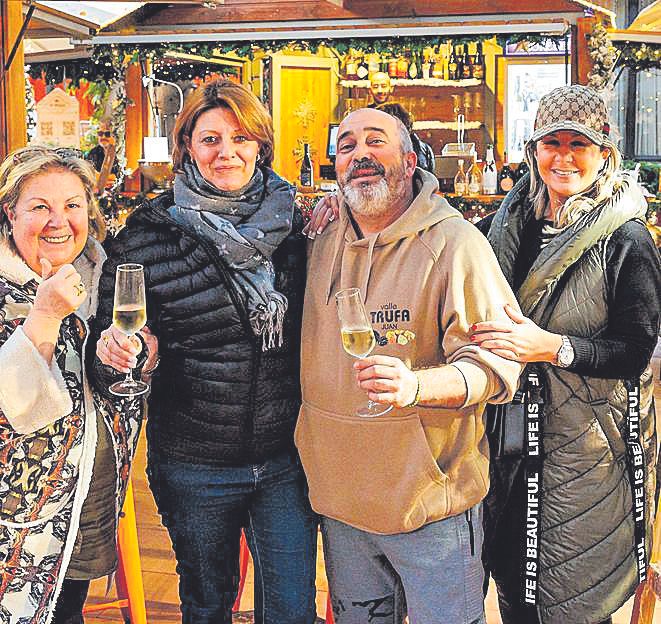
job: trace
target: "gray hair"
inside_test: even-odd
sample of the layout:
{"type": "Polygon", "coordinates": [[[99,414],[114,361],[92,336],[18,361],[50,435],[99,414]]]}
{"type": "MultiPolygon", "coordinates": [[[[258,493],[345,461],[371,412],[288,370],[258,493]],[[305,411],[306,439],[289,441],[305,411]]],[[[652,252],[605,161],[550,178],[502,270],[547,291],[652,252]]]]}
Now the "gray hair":
{"type": "Polygon", "coordinates": [[[78,176],[84,186],[88,209],[90,229],[97,240],[103,241],[106,234],[106,224],[95,197],[94,191],[97,180],[97,175],[91,164],[80,157],[78,151],[66,148],[51,148],[40,146],[30,146],[15,150],[7,156],[0,166],[0,237],[10,241],[11,226],[4,208],[13,211],[27,182],[35,176],[52,171],[68,171],[78,176]]]}
{"type": "MultiPolygon", "coordinates": [[[[620,169],[621,161],[621,155],[616,146],[609,141],[599,148],[608,150],[609,154],[607,159],[592,185],[582,192],[569,198],[561,208],[555,213],[554,222],[554,228],[561,230],[574,223],[585,214],[595,209],[612,196],[614,188],[621,178],[622,173],[620,169]]],[[[525,158],[530,170],[530,188],[528,197],[531,201],[537,219],[542,219],[545,213],[550,201],[547,187],[540,175],[535,156],[537,141],[530,141],[526,144],[525,153],[525,158]]]]}

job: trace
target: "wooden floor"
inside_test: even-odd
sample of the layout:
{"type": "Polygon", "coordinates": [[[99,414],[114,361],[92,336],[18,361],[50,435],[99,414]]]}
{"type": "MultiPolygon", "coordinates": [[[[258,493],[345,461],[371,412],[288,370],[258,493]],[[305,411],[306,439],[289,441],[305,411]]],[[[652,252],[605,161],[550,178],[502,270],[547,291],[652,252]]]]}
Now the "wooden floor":
{"type": "MultiPolygon", "coordinates": [[[[180,617],[175,563],[168,534],[161,524],[147,482],[145,471],[145,442],[143,434],[140,441],[133,471],[133,478],[138,532],[146,600],[147,618],[149,624],[168,624],[180,622],[180,617]]],[[[319,545],[317,573],[317,612],[322,619],[325,615],[327,584],[323,567],[323,553],[319,545]]],[[[252,609],[252,566],[250,566],[239,614],[234,619],[238,622],[252,622],[248,614],[252,609]]],[[[86,624],[106,624],[110,622],[124,623],[119,612],[116,608],[86,616],[86,624]]],[[[112,588],[109,598],[105,596],[105,579],[93,582],[87,604],[106,602],[115,595],[112,588]]],[[[492,586],[486,601],[487,624],[501,624],[494,590],[492,586]]],[[[614,624],[629,624],[633,599],[614,615],[614,624]]],[[[657,419],[661,418],[661,383],[656,384],[657,419]]],[[[656,608],[653,624],[661,624],[661,608],[656,608]]],[[[655,378],[659,379],[658,360],[655,378]]],[[[657,354],[661,359],[661,349],[657,354]]]]}

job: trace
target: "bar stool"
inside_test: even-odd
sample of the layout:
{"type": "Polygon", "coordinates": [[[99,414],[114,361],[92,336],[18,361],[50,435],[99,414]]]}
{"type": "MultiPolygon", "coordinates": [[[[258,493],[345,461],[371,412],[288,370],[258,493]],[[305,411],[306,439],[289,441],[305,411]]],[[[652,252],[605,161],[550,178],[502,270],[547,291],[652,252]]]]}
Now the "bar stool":
{"type": "MultiPolygon", "coordinates": [[[[240,543],[239,565],[240,571],[239,589],[238,587],[237,597],[232,609],[233,612],[237,612],[239,608],[240,603],[245,584],[247,573],[250,555],[245,534],[242,529],[240,543]]],[[[328,593],[326,609],[326,624],[334,624],[334,621],[330,593],[328,593]]]]}
{"type": "Polygon", "coordinates": [[[82,613],[87,614],[113,608],[121,609],[125,624],[147,624],[143,581],[137,535],[133,490],[131,478],[129,476],[125,500],[118,526],[118,567],[115,578],[118,600],[111,602],[86,606],[82,613]]]}
{"type": "Polygon", "coordinates": [[[240,540],[239,566],[240,570],[239,585],[235,602],[232,609],[233,612],[237,612],[239,608],[240,603],[245,584],[247,573],[250,555],[244,531],[242,529],[240,540]]]}

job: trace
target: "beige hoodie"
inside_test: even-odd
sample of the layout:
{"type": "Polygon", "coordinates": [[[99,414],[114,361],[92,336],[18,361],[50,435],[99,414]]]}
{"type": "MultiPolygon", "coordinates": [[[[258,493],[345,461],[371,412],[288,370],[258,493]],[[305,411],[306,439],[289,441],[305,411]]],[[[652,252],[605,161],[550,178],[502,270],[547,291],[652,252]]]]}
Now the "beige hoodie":
{"type": "Polygon", "coordinates": [[[433,175],[417,169],[414,181],[418,193],[408,210],[382,232],[358,240],[345,210],[310,247],[302,339],[302,403],[295,438],[309,483],[311,504],[317,512],[371,532],[387,534],[412,531],[425,524],[465,511],[484,497],[488,488],[488,447],[482,415],[485,401],[505,402],[513,396],[522,367],[479,348],[468,339],[471,325],[479,320],[505,318],[504,303],[518,306],[486,239],[437,193],[438,185],[433,175]],[[467,400],[461,409],[415,407],[395,409],[378,418],[360,418],[354,411],[368,400],[365,393],[357,387],[352,358],[342,349],[334,293],[347,287],[360,287],[379,343],[373,353],[397,357],[414,370],[450,363],[460,370],[467,383],[467,400]]]}

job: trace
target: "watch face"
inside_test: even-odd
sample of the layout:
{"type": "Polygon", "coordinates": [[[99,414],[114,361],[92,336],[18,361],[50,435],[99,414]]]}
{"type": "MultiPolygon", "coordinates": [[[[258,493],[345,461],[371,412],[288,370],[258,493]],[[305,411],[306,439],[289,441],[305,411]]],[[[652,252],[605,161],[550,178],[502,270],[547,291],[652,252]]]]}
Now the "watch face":
{"type": "Polygon", "coordinates": [[[558,352],[558,365],[564,368],[570,366],[573,361],[574,357],[574,351],[571,345],[568,340],[564,340],[558,352]]]}

